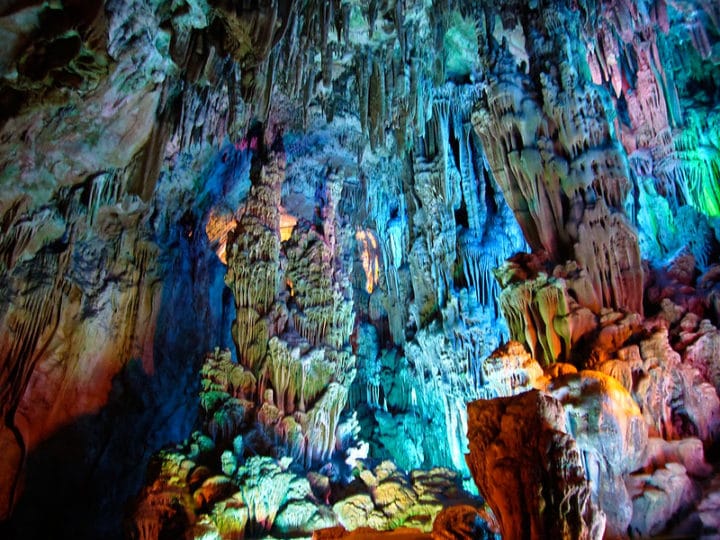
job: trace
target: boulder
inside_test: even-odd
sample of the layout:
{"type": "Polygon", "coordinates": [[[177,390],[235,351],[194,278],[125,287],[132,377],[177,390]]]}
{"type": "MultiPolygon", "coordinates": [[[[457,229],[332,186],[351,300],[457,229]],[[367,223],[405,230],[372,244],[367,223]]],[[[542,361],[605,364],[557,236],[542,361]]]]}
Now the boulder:
{"type": "Polygon", "coordinates": [[[590,484],[586,479],[580,450],[573,439],[567,432],[563,405],[556,399],[535,389],[517,396],[476,401],[468,404],[468,435],[470,452],[467,461],[476,484],[496,517],[502,538],[566,538],[601,539],[605,528],[605,515],[592,500],[590,484]]]}

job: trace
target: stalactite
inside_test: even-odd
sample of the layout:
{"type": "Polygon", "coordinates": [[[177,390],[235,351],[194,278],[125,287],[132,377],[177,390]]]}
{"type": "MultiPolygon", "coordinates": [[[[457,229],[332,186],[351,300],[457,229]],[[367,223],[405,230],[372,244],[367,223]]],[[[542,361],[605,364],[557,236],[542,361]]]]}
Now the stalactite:
{"type": "Polygon", "coordinates": [[[386,115],[385,106],[385,81],[384,70],[380,63],[380,59],[373,56],[371,62],[371,71],[368,83],[368,122],[370,141],[372,148],[378,147],[384,142],[385,122],[386,115]]]}
{"type": "Polygon", "coordinates": [[[358,111],[361,128],[364,133],[368,133],[371,129],[368,122],[370,106],[369,103],[369,73],[368,63],[368,59],[366,54],[360,54],[356,62],[356,84],[358,100],[358,111]]]}
{"type": "Polygon", "coordinates": [[[332,51],[329,42],[329,32],[331,24],[334,18],[333,7],[333,2],[324,2],[322,6],[320,13],[321,37],[320,49],[321,51],[321,68],[323,83],[326,88],[331,88],[332,84],[331,74],[332,60],[332,51]]]}
{"type": "Polygon", "coordinates": [[[557,276],[549,276],[543,272],[532,274],[525,268],[518,271],[525,275],[522,281],[512,278],[514,263],[508,262],[496,272],[503,288],[499,298],[500,307],[505,316],[510,330],[511,338],[527,346],[534,358],[546,365],[556,362],[568,362],[571,358],[572,348],[582,337],[595,329],[595,316],[587,308],[578,306],[575,299],[584,296],[578,293],[589,281],[581,279],[575,281],[557,276]]]}
{"type": "MultiPolygon", "coordinates": [[[[622,222],[621,218],[630,184],[628,167],[612,138],[612,130],[605,111],[604,101],[597,88],[590,86],[570,63],[563,63],[556,74],[541,73],[539,90],[544,99],[538,101],[531,84],[524,76],[505,67],[505,72],[491,76],[485,100],[472,117],[474,126],[485,147],[492,149],[488,156],[495,178],[500,183],[532,249],[545,249],[557,264],[573,257],[587,268],[604,306],[642,312],[642,288],[636,284],[643,279],[639,254],[629,248],[626,262],[593,258],[585,254],[587,243],[605,243],[610,236],[623,245],[637,245],[636,234],[622,222]],[[557,152],[548,138],[552,133],[564,151],[557,152]],[[614,294],[601,293],[613,290],[614,294]]],[[[554,33],[552,21],[533,21],[526,24],[549,24],[550,41],[556,40],[559,50],[568,38],[560,30],[554,33]]],[[[545,52],[540,49],[536,53],[541,57],[545,52]]]]}

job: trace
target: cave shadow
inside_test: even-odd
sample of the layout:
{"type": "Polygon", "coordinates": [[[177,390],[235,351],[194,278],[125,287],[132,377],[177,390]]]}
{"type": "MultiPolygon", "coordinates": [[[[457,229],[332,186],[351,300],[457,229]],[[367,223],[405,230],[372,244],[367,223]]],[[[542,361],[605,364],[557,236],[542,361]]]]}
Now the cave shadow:
{"type": "Polygon", "coordinates": [[[217,346],[231,348],[232,344],[230,329],[234,313],[232,296],[224,285],[225,269],[207,243],[207,237],[199,234],[179,237],[161,257],[165,279],[156,325],[152,373],[145,373],[141,359],[131,359],[114,378],[106,405],[95,414],[81,416],[40,444],[28,456],[25,471],[23,491],[11,519],[0,525],[0,538],[7,540],[61,539],[88,540],[118,540],[123,538],[123,522],[128,501],[137,494],[142,486],[148,461],[153,453],[173,442],[180,442],[191,433],[198,415],[199,372],[205,353],[217,346]]]}
{"type": "Polygon", "coordinates": [[[145,374],[139,361],[134,360],[115,377],[107,405],[98,414],[82,416],[39,445],[28,457],[25,471],[24,490],[12,518],[0,531],[0,536],[9,540],[60,539],[121,539],[126,501],[139,491],[144,477],[145,467],[153,451],[188,432],[194,421],[195,409],[188,398],[186,405],[174,396],[162,405],[160,398],[149,404],[150,390],[169,396],[171,390],[156,382],[160,378],[159,373],[152,377],[145,374]]]}

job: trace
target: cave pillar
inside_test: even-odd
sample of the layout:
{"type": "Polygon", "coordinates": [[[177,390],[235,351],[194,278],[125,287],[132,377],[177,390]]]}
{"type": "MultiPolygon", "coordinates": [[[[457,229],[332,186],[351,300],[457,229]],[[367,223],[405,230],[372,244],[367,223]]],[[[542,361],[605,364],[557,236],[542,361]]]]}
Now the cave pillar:
{"type": "Polygon", "coordinates": [[[282,278],[280,241],[280,189],[285,175],[285,159],[283,153],[271,153],[266,164],[257,164],[252,174],[253,184],[242,216],[236,228],[228,237],[227,259],[228,269],[225,280],[234,295],[237,319],[233,325],[233,338],[236,344],[239,362],[258,378],[267,350],[267,343],[272,336],[277,335],[284,326],[287,315],[284,304],[278,301],[282,278]]]}
{"type": "Polygon", "coordinates": [[[603,89],[592,83],[586,57],[580,46],[580,16],[571,9],[543,2],[534,10],[511,2],[500,9],[503,28],[521,28],[525,38],[527,55],[521,60],[505,38],[501,43],[490,37],[486,61],[489,67],[485,89],[473,112],[473,126],[483,144],[490,168],[534,253],[547,252],[548,272],[573,260],[587,279],[598,302],[585,306],[598,315],[601,308],[643,313],[643,274],[637,234],[627,219],[624,208],[632,185],[625,152],[613,129],[611,103],[603,89]]]}

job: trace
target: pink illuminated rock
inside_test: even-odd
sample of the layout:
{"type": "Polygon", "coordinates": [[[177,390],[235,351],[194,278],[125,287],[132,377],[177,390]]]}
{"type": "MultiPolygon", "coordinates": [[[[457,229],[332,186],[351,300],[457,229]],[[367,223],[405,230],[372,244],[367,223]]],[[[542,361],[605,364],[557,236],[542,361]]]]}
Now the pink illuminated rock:
{"type": "Polygon", "coordinates": [[[699,335],[695,341],[687,347],[683,354],[683,359],[697,369],[706,381],[713,385],[716,391],[720,393],[720,330],[707,323],[698,333],[699,335]]]}
{"type": "Polygon", "coordinates": [[[695,436],[706,442],[713,440],[718,435],[720,428],[720,400],[714,388],[703,379],[699,370],[690,364],[683,363],[679,354],[672,349],[668,341],[667,329],[660,328],[639,343],[639,352],[643,365],[636,371],[635,384],[633,392],[649,427],[651,435],[671,439],[689,436],[695,436]]]}
{"type": "Polygon", "coordinates": [[[677,463],[684,466],[688,474],[696,478],[704,478],[710,475],[714,469],[705,460],[703,444],[698,438],[688,438],[672,441],[667,441],[652,436],[648,441],[643,468],[647,470],[656,470],[668,463],[677,463]]]}

